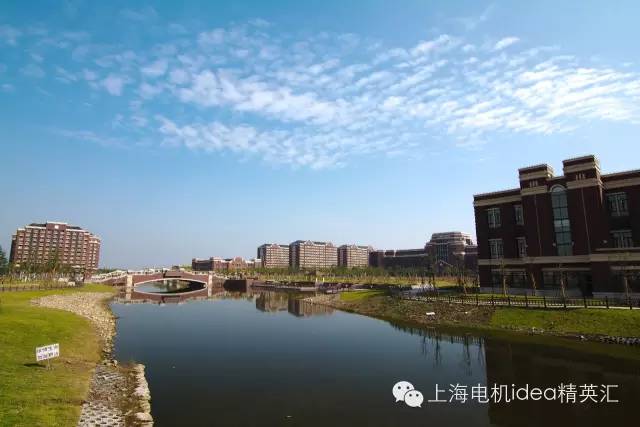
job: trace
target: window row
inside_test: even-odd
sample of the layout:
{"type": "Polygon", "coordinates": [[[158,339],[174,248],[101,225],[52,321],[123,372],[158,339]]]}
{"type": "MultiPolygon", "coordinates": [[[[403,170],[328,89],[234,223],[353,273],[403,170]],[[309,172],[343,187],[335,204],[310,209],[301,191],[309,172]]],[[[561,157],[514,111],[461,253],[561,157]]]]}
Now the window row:
{"type": "MultiPolygon", "coordinates": [[[[490,257],[493,259],[500,259],[504,257],[504,247],[502,239],[489,239],[490,257]]],[[[527,257],[527,248],[526,239],[523,237],[516,237],[516,248],[518,257],[522,258],[527,257]]]]}
{"type": "MultiPolygon", "coordinates": [[[[502,224],[501,217],[501,211],[499,207],[496,207],[487,209],[487,215],[489,228],[500,228],[502,224]]],[[[514,212],[514,216],[516,225],[524,225],[524,220],[523,209],[522,205],[513,205],[514,212]]]]}

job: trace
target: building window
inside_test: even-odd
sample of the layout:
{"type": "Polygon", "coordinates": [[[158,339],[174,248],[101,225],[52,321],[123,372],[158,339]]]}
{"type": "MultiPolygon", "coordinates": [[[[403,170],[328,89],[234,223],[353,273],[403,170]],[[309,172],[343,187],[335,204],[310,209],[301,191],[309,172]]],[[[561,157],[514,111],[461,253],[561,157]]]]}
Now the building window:
{"type": "Polygon", "coordinates": [[[519,258],[523,258],[527,256],[527,252],[526,239],[523,237],[518,237],[517,239],[516,237],[517,247],[517,251],[519,258]]]}
{"type": "Polygon", "coordinates": [[[575,180],[578,181],[587,179],[586,178],[586,174],[583,172],[579,173],[578,172],[575,176],[575,180]]]}
{"type": "Polygon", "coordinates": [[[524,222],[523,209],[522,205],[514,205],[515,221],[517,226],[518,225],[524,225],[524,222]]]}
{"type": "Polygon", "coordinates": [[[490,252],[490,257],[493,259],[499,259],[503,258],[503,244],[502,239],[491,239],[489,240],[490,252]]]}
{"type": "Polygon", "coordinates": [[[537,187],[538,185],[538,181],[536,180],[533,180],[529,181],[529,186],[530,188],[537,187]]]}
{"type": "Polygon", "coordinates": [[[436,244],[436,259],[439,261],[443,261],[448,262],[448,256],[449,252],[448,245],[447,243],[443,244],[436,244]]]}
{"type": "Polygon", "coordinates": [[[626,193],[623,192],[619,193],[615,193],[607,195],[609,209],[611,216],[616,217],[628,216],[628,206],[627,197],[626,193]]]}
{"type": "Polygon", "coordinates": [[[501,223],[500,208],[491,208],[487,210],[488,222],[489,228],[499,228],[501,225],[501,223]]]}
{"type": "Polygon", "coordinates": [[[572,256],[572,241],[569,218],[566,191],[564,187],[558,185],[553,187],[551,191],[551,197],[553,212],[557,252],[559,256],[572,256]]]}
{"type": "Polygon", "coordinates": [[[615,248],[628,248],[633,247],[633,241],[632,234],[631,230],[619,230],[611,232],[613,243],[615,248]]]}

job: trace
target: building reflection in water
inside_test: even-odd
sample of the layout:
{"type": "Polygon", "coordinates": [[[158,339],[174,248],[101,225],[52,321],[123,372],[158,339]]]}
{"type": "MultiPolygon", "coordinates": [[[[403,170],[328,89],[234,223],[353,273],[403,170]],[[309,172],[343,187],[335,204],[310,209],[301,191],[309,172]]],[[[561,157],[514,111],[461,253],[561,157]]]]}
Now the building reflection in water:
{"type": "Polygon", "coordinates": [[[288,292],[257,292],[255,300],[256,309],[265,312],[272,312],[287,311],[291,314],[298,317],[306,317],[318,315],[328,315],[334,312],[332,308],[307,302],[302,298],[310,296],[307,294],[300,294],[288,292]]]}
{"type": "MultiPolygon", "coordinates": [[[[481,370],[475,374],[486,374],[486,380],[481,384],[490,387],[494,384],[515,388],[525,387],[556,388],[562,384],[573,384],[577,386],[579,403],[580,386],[594,384],[599,389],[604,385],[615,385],[611,397],[620,403],[588,402],[571,404],[554,401],[526,401],[516,400],[509,402],[487,403],[488,414],[491,425],[510,426],[549,425],[605,425],[609,423],[629,423],[631,412],[640,395],[640,373],[637,361],[620,359],[581,352],[558,346],[558,340],[541,337],[531,338],[537,341],[517,342],[513,340],[443,333],[435,329],[424,329],[393,323],[392,327],[420,337],[419,351],[437,367],[445,369],[455,368],[462,384],[465,377],[471,378],[474,369],[481,370]]],[[[592,344],[606,350],[614,350],[610,344],[592,344]]],[[[469,390],[478,383],[468,383],[469,390]]],[[[449,384],[440,384],[444,389],[449,388],[449,384]]],[[[467,405],[478,404],[467,401],[467,405]]]]}

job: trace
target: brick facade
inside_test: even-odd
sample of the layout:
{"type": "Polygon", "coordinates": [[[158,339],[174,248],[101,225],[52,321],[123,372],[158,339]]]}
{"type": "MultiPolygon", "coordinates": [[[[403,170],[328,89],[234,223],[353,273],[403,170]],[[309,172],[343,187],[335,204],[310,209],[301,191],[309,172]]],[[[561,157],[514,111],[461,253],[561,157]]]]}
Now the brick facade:
{"type": "Polygon", "coordinates": [[[545,164],[519,169],[520,188],[474,196],[474,204],[477,235],[480,284],[483,288],[500,287],[504,276],[511,291],[525,292],[535,288],[548,293],[558,293],[562,282],[568,295],[601,295],[624,292],[624,276],[631,292],[640,292],[640,170],[602,175],[598,161],[593,155],[563,161],[563,175],[555,176],[552,168],[545,164]]]}
{"type": "Polygon", "coordinates": [[[12,237],[12,241],[10,253],[10,263],[17,267],[24,266],[28,264],[41,265],[52,262],[57,258],[58,263],[63,266],[81,269],[88,272],[93,272],[98,268],[101,242],[100,238],[79,227],[59,222],[47,222],[42,224],[34,223],[18,229],[12,237]]]}

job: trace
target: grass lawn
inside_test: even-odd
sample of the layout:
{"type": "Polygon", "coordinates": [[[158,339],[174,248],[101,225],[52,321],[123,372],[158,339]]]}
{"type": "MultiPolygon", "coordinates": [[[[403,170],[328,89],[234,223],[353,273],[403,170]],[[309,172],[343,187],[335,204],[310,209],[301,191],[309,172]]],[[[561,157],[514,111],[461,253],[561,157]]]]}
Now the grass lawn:
{"type": "Polygon", "coordinates": [[[356,301],[376,296],[380,296],[387,295],[387,290],[360,290],[356,291],[342,292],[340,294],[340,300],[348,302],[352,301],[356,301]]]}
{"type": "Polygon", "coordinates": [[[113,292],[113,288],[101,285],[88,285],[80,289],[61,289],[46,291],[0,292],[0,426],[71,426],[77,424],[82,402],[88,390],[93,366],[101,359],[101,349],[98,336],[89,320],[68,312],[31,306],[29,300],[46,295],[74,292],[102,291],[113,292]],[[51,360],[51,371],[44,368],[44,363],[37,364],[35,360],[35,347],[59,342],[61,357],[51,360]]]}
{"type": "Polygon", "coordinates": [[[529,329],[533,327],[551,332],[562,333],[596,334],[631,337],[640,337],[640,310],[610,309],[581,309],[559,310],[544,310],[509,308],[497,308],[490,321],[491,326],[507,328],[529,329]]]}

